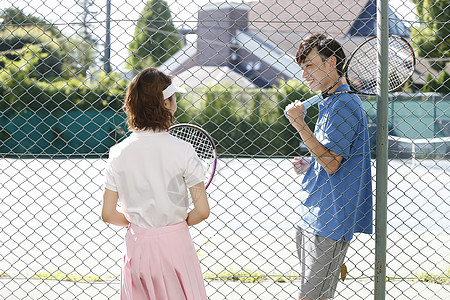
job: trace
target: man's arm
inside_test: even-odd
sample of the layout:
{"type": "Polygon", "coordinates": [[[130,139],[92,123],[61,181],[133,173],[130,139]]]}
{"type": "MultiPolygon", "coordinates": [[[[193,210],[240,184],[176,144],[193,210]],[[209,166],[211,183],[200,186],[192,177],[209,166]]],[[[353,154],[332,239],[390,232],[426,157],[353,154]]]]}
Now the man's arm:
{"type": "Polygon", "coordinates": [[[343,157],[332,151],[328,149],[319,142],[310,129],[307,125],[304,119],[306,111],[301,103],[292,107],[287,113],[289,120],[294,127],[299,132],[302,139],[305,145],[308,149],[310,153],[315,159],[325,170],[329,174],[335,173],[338,169],[343,159],[343,157]]]}

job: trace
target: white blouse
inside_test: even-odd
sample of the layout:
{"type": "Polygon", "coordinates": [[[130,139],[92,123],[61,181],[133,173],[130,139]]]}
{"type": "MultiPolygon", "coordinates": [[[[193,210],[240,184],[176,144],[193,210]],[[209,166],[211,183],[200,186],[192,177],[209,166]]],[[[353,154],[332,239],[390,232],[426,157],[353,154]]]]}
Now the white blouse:
{"type": "Polygon", "coordinates": [[[205,179],[204,169],[200,160],[190,144],[172,136],[167,132],[135,131],[123,141],[111,148],[109,152],[109,157],[105,171],[105,188],[119,193],[119,204],[127,220],[140,227],[151,228],[176,224],[186,219],[189,206],[188,188],[192,187],[205,179]]]}

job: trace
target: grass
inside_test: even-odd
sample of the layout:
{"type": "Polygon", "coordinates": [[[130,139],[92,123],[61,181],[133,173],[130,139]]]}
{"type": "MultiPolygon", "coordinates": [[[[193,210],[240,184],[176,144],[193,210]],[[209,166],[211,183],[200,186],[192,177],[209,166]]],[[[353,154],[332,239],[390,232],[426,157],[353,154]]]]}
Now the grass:
{"type": "Polygon", "coordinates": [[[284,282],[290,282],[299,279],[299,274],[295,273],[282,274],[274,273],[269,274],[261,271],[240,270],[236,270],[232,269],[227,269],[217,272],[207,272],[204,276],[204,280],[219,281],[229,281],[247,283],[258,283],[264,281],[270,281],[283,283],[284,282]]]}
{"type": "Polygon", "coordinates": [[[33,278],[37,279],[46,280],[72,281],[75,282],[86,282],[90,283],[95,282],[103,282],[104,280],[100,277],[96,275],[92,274],[84,275],[80,275],[74,272],[67,274],[60,271],[53,272],[43,271],[39,271],[39,272],[34,273],[33,278]]]}
{"type": "MultiPolygon", "coordinates": [[[[269,281],[281,283],[285,283],[299,280],[299,274],[294,272],[284,274],[276,273],[266,273],[261,271],[241,270],[243,269],[237,270],[231,268],[215,272],[211,271],[204,274],[204,279],[212,281],[228,281],[246,283],[257,283],[265,281],[269,281]]],[[[444,285],[450,285],[450,264],[448,269],[440,274],[433,274],[424,272],[416,274],[411,277],[406,278],[387,275],[386,278],[386,282],[390,282],[408,280],[415,282],[421,282],[444,285]]],[[[359,278],[352,278],[357,280],[359,278]]]]}
{"type": "Polygon", "coordinates": [[[446,270],[439,274],[432,274],[424,272],[415,275],[415,280],[422,282],[438,284],[443,285],[450,285],[450,264],[447,270],[446,270]]]}
{"type": "Polygon", "coordinates": [[[399,277],[387,275],[386,278],[386,282],[404,281],[419,282],[420,282],[443,285],[450,285],[450,264],[447,269],[440,273],[434,273],[422,272],[414,274],[410,277],[399,277]]]}
{"type": "Polygon", "coordinates": [[[118,276],[109,275],[101,277],[95,274],[91,274],[81,275],[75,272],[65,273],[59,270],[54,272],[43,270],[35,273],[31,275],[26,275],[20,274],[14,277],[6,273],[0,273],[0,278],[12,278],[17,279],[24,278],[28,278],[40,280],[68,281],[74,282],[91,283],[95,283],[109,281],[114,280],[118,278],[118,276]]]}
{"type": "MultiPolygon", "coordinates": [[[[295,272],[291,272],[283,274],[279,273],[268,273],[261,271],[254,271],[242,269],[236,270],[231,268],[216,272],[212,271],[204,273],[204,279],[212,281],[228,281],[246,283],[257,283],[265,281],[269,281],[281,283],[286,283],[300,280],[299,279],[299,274],[295,272]]],[[[45,270],[34,273],[31,278],[41,280],[48,280],[65,281],[89,283],[96,283],[115,280],[120,276],[107,275],[109,276],[100,276],[93,274],[81,275],[74,272],[70,273],[64,273],[60,271],[51,272],[45,270]]],[[[410,277],[405,278],[387,275],[385,280],[388,282],[407,280],[414,282],[422,282],[443,285],[450,285],[450,265],[446,270],[439,274],[428,273],[426,272],[417,273],[410,277]]],[[[0,278],[12,278],[11,276],[4,272],[0,274],[0,278]]],[[[27,276],[20,276],[20,275],[13,278],[30,278],[27,276]]]]}

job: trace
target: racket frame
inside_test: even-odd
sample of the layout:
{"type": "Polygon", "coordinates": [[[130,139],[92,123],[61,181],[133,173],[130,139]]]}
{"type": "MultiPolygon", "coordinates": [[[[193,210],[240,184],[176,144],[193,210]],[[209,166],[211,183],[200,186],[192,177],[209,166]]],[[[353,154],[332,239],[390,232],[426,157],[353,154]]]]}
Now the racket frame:
{"type": "MultiPolygon", "coordinates": [[[[353,93],[365,95],[376,95],[376,93],[366,92],[355,87],[354,86],[348,75],[348,71],[351,60],[354,58],[356,53],[363,47],[377,38],[376,35],[360,44],[355,50],[353,50],[351,54],[344,67],[342,75],[339,79],[345,76],[345,78],[350,87],[351,91],[347,91],[335,93],[327,93],[334,85],[321,94],[322,94],[323,99],[327,98],[333,94],[348,93],[353,93]]],[[[402,41],[409,49],[411,54],[412,60],[412,66],[410,74],[407,77],[406,75],[404,80],[392,88],[389,89],[388,92],[392,92],[404,85],[409,79],[412,75],[415,69],[416,61],[415,55],[412,47],[407,40],[398,35],[394,34],[389,34],[388,39],[389,44],[392,38],[402,41]]]]}

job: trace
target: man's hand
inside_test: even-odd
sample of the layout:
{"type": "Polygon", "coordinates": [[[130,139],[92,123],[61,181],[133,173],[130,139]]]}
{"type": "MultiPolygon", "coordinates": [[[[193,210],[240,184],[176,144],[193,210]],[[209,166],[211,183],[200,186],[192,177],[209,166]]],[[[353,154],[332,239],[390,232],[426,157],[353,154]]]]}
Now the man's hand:
{"type": "Polygon", "coordinates": [[[304,119],[306,114],[306,110],[303,104],[295,102],[289,105],[291,106],[286,110],[286,115],[292,125],[299,133],[304,144],[308,149],[310,153],[315,159],[325,170],[328,174],[332,174],[337,171],[344,157],[338,155],[334,152],[324,147],[317,139],[314,134],[311,130],[307,125],[304,119]]]}
{"type": "Polygon", "coordinates": [[[297,130],[301,129],[297,127],[302,127],[306,126],[304,119],[306,115],[306,110],[303,105],[304,104],[299,103],[294,105],[286,112],[286,113],[290,122],[297,130]]]}
{"type": "Polygon", "coordinates": [[[300,175],[305,173],[311,165],[310,158],[302,157],[295,157],[293,161],[292,162],[294,169],[297,175],[300,175]]]}

